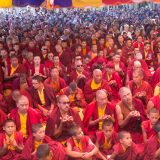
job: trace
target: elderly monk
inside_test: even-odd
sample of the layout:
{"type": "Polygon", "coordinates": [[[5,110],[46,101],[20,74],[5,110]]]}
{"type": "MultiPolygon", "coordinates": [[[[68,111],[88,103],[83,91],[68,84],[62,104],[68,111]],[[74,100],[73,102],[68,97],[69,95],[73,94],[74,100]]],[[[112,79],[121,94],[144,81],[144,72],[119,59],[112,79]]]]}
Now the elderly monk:
{"type": "Polygon", "coordinates": [[[78,112],[70,108],[70,104],[69,99],[66,95],[60,95],[57,100],[57,107],[54,108],[52,113],[51,113],[47,122],[46,129],[46,134],[51,137],[59,141],[64,141],[69,137],[69,133],[70,127],[71,129],[74,124],[80,125],[82,128],[82,123],[79,116],[78,112]]]}
{"type": "Polygon", "coordinates": [[[48,116],[52,111],[54,107],[54,104],[56,99],[55,94],[53,88],[49,87],[50,86],[45,86],[43,83],[43,77],[42,77],[38,75],[37,75],[33,77],[32,78],[32,83],[33,87],[31,89],[31,94],[33,101],[33,103],[34,107],[38,109],[38,110],[42,112],[43,116],[48,116]]]}
{"type": "Polygon", "coordinates": [[[143,103],[139,100],[134,98],[132,98],[132,94],[129,88],[125,87],[122,87],[119,91],[121,99],[121,100],[116,106],[116,111],[119,128],[121,130],[125,130],[130,132],[132,136],[132,138],[135,143],[139,143],[143,142],[142,132],[141,127],[141,122],[145,120],[146,118],[146,116],[143,103]]]}
{"type": "Polygon", "coordinates": [[[143,80],[143,74],[142,70],[137,69],[137,71],[136,69],[133,73],[133,80],[129,81],[129,84],[128,84],[131,91],[134,97],[139,98],[143,103],[145,105],[147,104],[149,100],[153,95],[153,91],[151,86],[147,81],[143,80]]]}
{"type": "Polygon", "coordinates": [[[44,85],[47,86],[52,87],[54,90],[55,94],[59,93],[60,90],[66,87],[66,83],[64,79],[59,76],[59,72],[58,68],[53,67],[53,69],[52,67],[50,73],[51,77],[49,77],[44,81],[44,85]]]}
{"type": "Polygon", "coordinates": [[[102,130],[102,124],[104,120],[108,119],[112,119],[114,122],[114,107],[108,100],[108,95],[105,89],[101,89],[96,92],[96,101],[95,101],[91,103],[86,107],[86,111],[85,112],[83,121],[84,127],[85,130],[84,130],[86,134],[91,136],[91,138],[94,138],[95,131],[102,130]]]}
{"type": "Polygon", "coordinates": [[[107,81],[102,78],[102,71],[99,69],[94,69],[93,72],[93,78],[87,81],[84,89],[84,94],[87,102],[89,103],[93,101],[94,101],[95,97],[96,91],[102,89],[106,89],[108,93],[111,93],[111,88],[109,86],[107,81]]]}
{"type": "Polygon", "coordinates": [[[28,135],[32,135],[32,125],[36,123],[40,123],[41,121],[41,116],[37,111],[32,108],[29,107],[29,102],[27,97],[22,95],[23,96],[20,96],[17,102],[17,108],[13,109],[10,114],[10,119],[11,117],[14,121],[15,120],[17,131],[18,131],[22,132],[25,138],[29,137],[28,136],[28,135]]]}
{"type": "Polygon", "coordinates": [[[144,156],[143,160],[159,160],[160,158],[160,140],[159,142],[160,138],[160,121],[159,121],[155,124],[154,129],[156,133],[157,134],[151,137],[150,138],[146,143],[145,146],[144,152],[144,156]]]}

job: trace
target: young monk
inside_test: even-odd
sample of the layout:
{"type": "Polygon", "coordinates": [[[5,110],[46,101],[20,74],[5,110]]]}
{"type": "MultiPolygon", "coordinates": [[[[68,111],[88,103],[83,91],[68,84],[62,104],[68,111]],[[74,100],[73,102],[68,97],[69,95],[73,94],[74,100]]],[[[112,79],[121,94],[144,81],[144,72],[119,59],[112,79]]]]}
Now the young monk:
{"type": "Polygon", "coordinates": [[[88,136],[84,136],[83,132],[80,126],[75,126],[77,125],[73,126],[70,130],[70,133],[72,137],[70,137],[67,141],[67,148],[66,150],[70,160],[75,159],[81,160],[84,159],[90,160],[91,158],[92,160],[96,158],[94,156],[97,154],[98,150],[97,148],[92,142],[88,136]]]}
{"type": "Polygon", "coordinates": [[[99,154],[97,158],[99,159],[106,160],[109,155],[111,155],[113,151],[113,145],[115,145],[118,141],[118,135],[114,130],[114,125],[112,120],[108,119],[104,121],[102,127],[102,131],[98,131],[96,134],[97,139],[96,141],[96,145],[98,149],[99,147],[99,154]]]}
{"type": "Polygon", "coordinates": [[[23,136],[20,132],[16,132],[16,125],[14,121],[15,120],[9,119],[8,119],[4,122],[3,131],[4,129],[4,133],[0,134],[0,159],[3,160],[7,160],[16,159],[22,151],[23,149],[23,136]]]}
{"type": "Polygon", "coordinates": [[[144,157],[143,160],[159,160],[160,158],[160,121],[159,121],[154,125],[154,129],[156,133],[156,134],[148,139],[145,145],[144,153],[144,157]]]}
{"type": "Polygon", "coordinates": [[[41,144],[37,149],[36,155],[37,159],[38,160],[55,160],[53,158],[53,154],[51,150],[50,149],[49,145],[47,144],[41,144]]]}
{"type": "Polygon", "coordinates": [[[148,112],[148,116],[149,120],[143,121],[142,124],[142,130],[144,142],[146,142],[147,138],[148,139],[153,135],[155,135],[155,132],[153,128],[155,124],[156,124],[160,117],[160,114],[158,109],[154,107],[155,108],[151,108],[148,112]]]}
{"type": "Polygon", "coordinates": [[[65,150],[64,150],[63,146],[59,143],[54,141],[49,137],[45,135],[45,129],[43,125],[39,123],[38,124],[34,124],[32,128],[33,136],[30,136],[27,140],[22,153],[21,159],[26,160],[36,160],[36,153],[37,149],[42,143],[46,143],[48,144],[50,148],[53,153],[53,159],[56,160],[65,160],[66,158],[65,150]]]}
{"type": "Polygon", "coordinates": [[[119,140],[120,142],[116,144],[113,148],[114,148],[114,151],[111,156],[109,160],[140,160],[141,158],[142,153],[143,151],[143,147],[139,145],[133,143],[132,141],[131,134],[129,132],[125,131],[121,131],[119,134],[119,140]]]}

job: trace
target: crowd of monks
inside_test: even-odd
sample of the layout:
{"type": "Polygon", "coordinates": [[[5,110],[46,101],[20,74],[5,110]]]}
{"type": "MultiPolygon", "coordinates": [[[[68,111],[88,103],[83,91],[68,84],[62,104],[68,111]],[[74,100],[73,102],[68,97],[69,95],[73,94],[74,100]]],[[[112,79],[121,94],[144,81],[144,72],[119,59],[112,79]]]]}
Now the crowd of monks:
{"type": "MultiPolygon", "coordinates": [[[[110,19],[107,27],[104,26],[105,22],[96,20],[101,24],[94,23],[88,26],[82,22],[85,17],[85,23],[89,12],[84,11],[83,16],[79,15],[81,19],[81,25],[73,25],[72,21],[76,19],[68,19],[69,23],[63,23],[52,26],[49,21],[44,21],[53,13],[48,11],[45,15],[37,11],[37,16],[30,17],[2,15],[4,21],[0,26],[0,160],[73,160],[71,159],[84,160],[160,160],[160,26],[159,10],[154,10],[147,9],[147,14],[144,20],[140,21],[144,8],[139,8],[139,20],[135,24],[128,22],[128,18],[121,19],[110,19]]],[[[69,17],[74,11],[68,9],[68,13],[64,16],[62,11],[56,14],[65,18],[69,17]]],[[[95,12],[97,16],[105,10],[95,12]]],[[[77,24],[79,19],[77,15],[77,24]]],[[[28,15],[32,15],[27,11],[28,15]]]]}

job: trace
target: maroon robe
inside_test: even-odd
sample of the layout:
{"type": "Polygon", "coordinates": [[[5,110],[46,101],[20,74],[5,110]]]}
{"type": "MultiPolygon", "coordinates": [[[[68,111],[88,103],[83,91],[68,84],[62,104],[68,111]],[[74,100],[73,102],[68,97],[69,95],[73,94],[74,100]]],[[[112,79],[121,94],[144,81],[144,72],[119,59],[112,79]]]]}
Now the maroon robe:
{"type": "Polygon", "coordinates": [[[152,136],[155,135],[155,131],[154,130],[151,126],[150,120],[145,120],[147,121],[143,121],[142,124],[143,127],[147,135],[147,139],[148,139],[152,136]]]}
{"type": "Polygon", "coordinates": [[[32,95],[33,104],[34,108],[38,108],[38,105],[40,105],[46,109],[49,110],[51,106],[51,104],[54,104],[56,99],[54,89],[49,86],[44,85],[44,91],[43,89],[45,101],[45,105],[43,104],[42,103],[39,96],[38,91],[39,90],[37,90],[32,87],[30,91],[31,97],[32,95]]]}
{"type": "Polygon", "coordinates": [[[119,135],[115,132],[114,131],[110,139],[111,141],[111,145],[112,145],[110,149],[103,148],[105,147],[103,146],[105,142],[105,133],[103,131],[99,131],[97,132],[96,133],[97,141],[99,145],[99,149],[101,153],[105,156],[110,155],[113,153],[113,146],[117,143],[119,142],[118,136],[119,135]]]}
{"type": "MultiPolygon", "coordinates": [[[[53,156],[53,160],[66,160],[66,154],[64,148],[59,142],[53,141],[50,137],[46,136],[45,136],[43,140],[43,143],[47,143],[49,145],[51,152],[52,150],[53,156]]],[[[33,153],[35,149],[34,146],[34,137],[32,136],[30,136],[27,140],[24,147],[21,157],[21,158],[18,159],[21,160],[37,160],[36,156],[35,155],[31,155],[32,153],[32,151],[33,153]]]]}
{"type": "Polygon", "coordinates": [[[76,70],[73,70],[70,74],[70,82],[75,81],[77,82],[77,86],[81,89],[84,90],[84,87],[86,83],[87,79],[91,78],[90,77],[90,73],[88,73],[88,72],[84,70],[82,73],[85,77],[83,78],[78,78],[78,74],[77,74],[76,70]]]}
{"type": "Polygon", "coordinates": [[[156,85],[159,81],[160,83],[160,67],[158,68],[157,69],[154,73],[152,77],[151,84],[154,89],[156,85]]]}
{"type": "MultiPolygon", "coordinates": [[[[140,112],[141,117],[134,117],[130,118],[128,122],[123,128],[118,128],[121,130],[125,130],[131,133],[132,138],[134,143],[142,143],[143,141],[142,131],[141,126],[141,122],[145,120],[146,120],[146,114],[144,109],[144,105],[142,103],[139,99],[134,98],[133,101],[133,105],[135,109],[135,110],[140,112]]],[[[125,106],[121,101],[118,105],[120,106],[122,113],[124,117],[124,119],[126,118],[131,111],[129,110],[127,106],[125,106]]]]}
{"type": "MultiPolygon", "coordinates": [[[[71,145],[72,149],[72,151],[79,152],[83,153],[90,152],[95,148],[95,146],[90,144],[89,143],[90,138],[88,136],[84,136],[83,138],[82,136],[81,142],[82,146],[82,150],[79,150],[81,149],[77,147],[74,141],[73,137],[71,137],[67,140],[67,144],[68,143],[71,145]]],[[[81,158],[76,158],[78,160],[84,160],[81,158]]],[[[76,159],[74,158],[69,158],[69,160],[71,160],[76,159]]],[[[95,158],[91,159],[93,160],[94,159],[95,160],[95,158]]]]}
{"type": "Polygon", "coordinates": [[[142,154],[144,150],[144,149],[143,145],[138,145],[133,143],[131,146],[126,149],[126,151],[124,151],[121,144],[119,143],[118,143],[113,147],[114,149],[114,153],[116,153],[116,158],[115,156],[114,160],[142,160],[142,154]]]}
{"type": "Polygon", "coordinates": [[[120,100],[120,97],[118,91],[119,93],[119,90],[122,86],[122,81],[120,77],[117,72],[113,72],[111,75],[111,79],[108,79],[107,73],[106,70],[103,74],[103,79],[107,80],[108,83],[113,80],[117,81],[116,82],[116,84],[110,85],[112,91],[112,95],[111,100],[118,102],[116,101],[120,100]]]}
{"type": "MultiPolygon", "coordinates": [[[[6,154],[2,157],[0,157],[1,160],[12,160],[16,159],[19,160],[17,158],[19,157],[20,153],[16,152],[18,151],[12,150],[8,150],[6,154]]],[[[23,145],[23,137],[22,133],[18,132],[15,132],[14,134],[14,138],[18,146],[19,145],[23,145]]],[[[3,147],[4,140],[6,140],[6,135],[7,134],[3,133],[1,134],[0,135],[0,148],[4,148],[3,147]]]]}
{"type": "Polygon", "coordinates": [[[145,145],[144,153],[144,157],[143,160],[159,160],[159,158],[154,158],[155,154],[155,153],[160,147],[160,143],[158,141],[157,135],[153,135],[155,136],[150,137],[150,139],[148,139],[145,145]]]}
{"type": "MultiPolygon", "coordinates": [[[[44,64],[40,64],[39,71],[40,74],[45,75],[44,71],[45,69],[45,68],[44,64]]],[[[34,76],[35,72],[35,66],[33,66],[35,65],[31,66],[31,76],[34,76]]]]}
{"type": "MultiPolygon", "coordinates": [[[[92,117],[92,120],[94,120],[98,119],[98,109],[97,102],[95,101],[91,103],[86,107],[86,108],[83,121],[85,134],[93,136],[95,133],[95,132],[99,130],[99,126],[98,122],[97,125],[93,126],[89,126],[89,122],[92,117]]],[[[114,114],[114,107],[109,101],[106,106],[105,114],[108,115],[109,115],[113,116],[114,114]]]]}
{"type": "Polygon", "coordinates": [[[138,98],[142,101],[144,105],[146,105],[151,97],[153,96],[153,90],[151,86],[148,82],[143,80],[141,86],[138,88],[136,84],[135,84],[133,80],[128,83],[130,84],[128,84],[133,96],[137,95],[136,94],[136,93],[141,92],[146,92],[146,96],[144,97],[145,96],[141,97],[136,97],[138,98]]]}
{"type": "Polygon", "coordinates": [[[49,77],[44,81],[44,85],[50,87],[52,87],[54,90],[55,94],[58,94],[60,90],[66,87],[67,86],[65,80],[64,79],[59,77],[59,81],[58,79],[59,83],[59,88],[57,89],[53,88],[52,84],[52,80],[51,77],[49,77]]]}
{"type": "MultiPolygon", "coordinates": [[[[32,108],[29,107],[28,110],[27,115],[28,113],[27,118],[27,123],[26,121],[27,129],[26,127],[27,131],[27,135],[32,135],[32,125],[37,123],[41,123],[42,119],[41,121],[41,116],[37,111],[32,108]]],[[[18,108],[16,108],[12,110],[10,114],[10,118],[14,120],[15,120],[17,131],[20,131],[21,128],[20,119],[18,108]]]]}
{"type": "MultiPolygon", "coordinates": [[[[8,79],[5,79],[4,82],[4,89],[11,89],[13,85],[13,81],[18,77],[16,76],[13,77],[8,79]]],[[[13,74],[17,73],[21,74],[19,73],[25,73],[25,69],[23,65],[21,64],[19,64],[19,65],[16,70],[15,70],[13,74]]],[[[8,76],[10,76],[11,70],[11,65],[8,65],[8,76]]]]}
{"type": "MultiPolygon", "coordinates": [[[[68,124],[68,122],[64,124],[61,135],[57,137],[55,137],[53,138],[59,141],[63,141],[67,139],[69,136],[70,138],[69,132],[68,132],[71,127],[75,124],[79,125],[83,130],[83,128],[82,123],[80,118],[78,112],[72,109],[69,109],[68,114],[68,115],[73,117],[73,122],[69,122],[68,124]]],[[[59,125],[61,121],[60,119],[61,115],[60,111],[58,107],[55,107],[49,117],[46,125],[46,135],[51,136],[49,137],[53,137],[53,134],[55,130],[55,125],[59,126],[59,125]]]]}
{"type": "Polygon", "coordinates": [[[159,109],[160,112],[160,96],[158,95],[156,96],[154,96],[150,99],[156,108],[159,109]]]}
{"type": "Polygon", "coordinates": [[[4,123],[7,118],[7,116],[0,108],[0,133],[3,132],[3,127],[4,123]]]}
{"type": "Polygon", "coordinates": [[[82,90],[79,88],[78,88],[76,93],[75,96],[74,100],[70,100],[73,98],[70,99],[70,96],[73,96],[71,95],[70,94],[69,87],[65,87],[67,88],[63,88],[60,92],[60,94],[64,94],[68,96],[69,98],[70,102],[70,106],[73,108],[74,107],[78,107],[85,108],[87,104],[84,98],[84,96],[82,90]],[[80,100],[75,97],[78,95],[80,95],[81,99],[80,100]]]}
{"type": "Polygon", "coordinates": [[[84,91],[84,95],[87,102],[89,103],[93,101],[95,97],[96,93],[96,91],[100,90],[101,89],[106,89],[106,90],[108,93],[110,97],[111,89],[109,86],[107,81],[103,79],[101,83],[101,87],[97,89],[92,89],[91,86],[92,78],[90,81],[89,79],[85,86],[84,91]]]}

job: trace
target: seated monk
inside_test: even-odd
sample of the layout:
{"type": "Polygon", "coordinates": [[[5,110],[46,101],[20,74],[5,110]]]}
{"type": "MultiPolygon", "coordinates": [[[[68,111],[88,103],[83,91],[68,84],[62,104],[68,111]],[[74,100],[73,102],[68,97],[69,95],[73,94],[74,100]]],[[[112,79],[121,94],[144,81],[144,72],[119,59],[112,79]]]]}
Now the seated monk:
{"type": "Polygon", "coordinates": [[[17,101],[17,108],[13,109],[10,114],[9,117],[14,120],[15,120],[17,131],[18,131],[22,132],[24,137],[26,138],[30,135],[32,135],[32,129],[31,129],[33,124],[41,122],[41,116],[37,111],[30,107],[29,106],[29,102],[27,97],[22,95],[21,95],[17,101]]]}
{"type": "Polygon", "coordinates": [[[96,158],[106,160],[108,156],[109,157],[112,153],[113,151],[113,147],[118,141],[118,136],[116,132],[114,130],[114,125],[112,121],[108,119],[104,121],[102,127],[102,131],[98,131],[96,134],[96,145],[98,149],[99,147],[98,157],[96,158]]]}
{"type": "Polygon", "coordinates": [[[94,69],[93,72],[93,77],[92,79],[87,81],[85,86],[84,91],[85,98],[87,102],[88,103],[93,102],[95,99],[96,91],[102,89],[106,89],[108,93],[111,93],[111,88],[109,86],[107,81],[102,78],[102,71],[99,69],[94,69]]]}
{"type": "Polygon", "coordinates": [[[114,122],[114,107],[108,100],[108,95],[106,91],[107,90],[101,89],[96,92],[96,101],[93,102],[89,104],[86,108],[83,121],[85,134],[89,135],[90,136],[94,139],[94,135],[96,131],[101,130],[102,130],[102,124],[104,120],[108,119],[112,119],[114,122]]]}
{"type": "Polygon", "coordinates": [[[117,102],[120,100],[119,94],[118,92],[119,90],[122,86],[122,81],[118,73],[114,71],[114,64],[112,62],[108,62],[106,65],[106,69],[103,74],[103,77],[106,81],[107,80],[108,83],[112,90],[112,96],[111,101],[116,103],[117,102]]]}
{"type": "Polygon", "coordinates": [[[37,149],[41,144],[46,143],[50,146],[49,147],[53,154],[53,158],[51,159],[58,160],[65,160],[66,158],[66,154],[63,146],[59,143],[55,141],[54,141],[49,137],[45,135],[45,129],[43,125],[39,123],[32,125],[32,130],[33,136],[30,136],[27,140],[24,147],[20,160],[37,160],[36,155],[37,149]]]}
{"type": "Polygon", "coordinates": [[[144,156],[143,160],[159,160],[160,158],[160,121],[158,121],[154,126],[154,130],[156,134],[155,135],[150,137],[147,141],[145,145],[144,152],[144,156]]]}
{"type": "Polygon", "coordinates": [[[81,88],[83,90],[87,79],[90,77],[89,73],[85,70],[84,69],[83,64],[81,60],[76,60],[74,64],[74,68],[75,68],[70,74],[70,82],[75,81],[76,81],[77,84],[79,88],[81,88]]]}
{"type": "Polygon", "coordinates": [[[89,159],[96,160],[95,154],[96,155],[98,151],[97,147],[93,144],[93,143],[89,137],[84,135],[82,130],[81,127],[77,126],[73,126],[70,130],[70,135],[73,137],[70,137],[67,141],[67,147],[66,149],[68,157],[69,155],[69,160],[77,159],[78,160],[89,159]]]}
{"type": "Polygon", "coordinates": [[[119,143],[118,143],[113,147],[114,149],[114,151],[109,159],[110,160],[142,160],[142,155],[144,148],[142,145],[134,144],[132,141],[131,135],[130,133],[125,131],[121,131],[119,134],[119,143]]]}
{"type": "Polygon", "coordinates": [[[12,84],[15,79],[15,78],[19,77],[20,73],[24,73],[25,71],[24,67],[23,66],[23,65],[18,62],[18,57],[14,55],[12,55],[11,58],[11,64],[10,64],[5,68],[4,79],[4,89],[10,89],[12,88],[12,84]]]}
{"type": "Polygon", "coordinates": [[[44,143],[42,144],[40,144],[37,149],[36,154],[36,156],[37,160],[55,160],[53,158],[53,154],[54,154],[50,148],[48,144],[44,143]]]}
{"type": "Polygon", "coordinates": [[[43,77],[42,77],[38,75],[37,75],[33,77],[32,78],[32,83],[33,87],[31,89],[31,93],[30,91],[33,101],[34,108],[38,109],[43,115],[44,116],[49,116],[49,115],[52,111],[54,107],[55,99],[55,94],[53,88],[49,87],[50,86],[45,86],[43,83],[43,77]]]}
{"type": "Polygon", "coordinates": [[[144,142],[147,142],[145,141],[151,137],[151,136],[155,135],[154,129],[153,128],[155,124],[156,124],[160,117],[160,111],[156,108],[151,108],[148,112],[148,118],[150,119],[142,122],[142,127],[141,125],[142,129],[143,137],[144,142]]]}
{"type": "Polygon", "coordinates": [[[144,105],[146,105],[151,97],[153,96],[153,91],[151,86],[147,81],[143,80],[143,72],[141,70],[137,69],[138,70],[134,70],[133,73],[133,80],[131,81],[129,81],[128,85],[132,93],[133,97],[135,97],[141,100],[144,105]]]}
{"type": "Polygon", "coordinates": [[[154,73],[152,77],[151,84],[154,89],[156,85],[158,85],[156,84],[160,82],[160,67],[158,67],[154,73]]]}
{"type": "Polygon", "coordinates": [[[142,134],[141,123],[142,121],[146,120],[146,114],[144,109],[144,105],[142,103],[139,99],[132,98],[132,94],[129,88],[125,87],[122,87],[119,92],[120,94],[121,100],[116,106],[116,113],[119,126],[120,131],[121,130],[125,130],[131,133],[132,138],[134,143],[139,143],[143,142],[143,138],[142,134]]]}
{"type": "Polygon", "coordinates": [[[19,132],[16,132],[16,125],[14,121],[15,120],[9,119],[7,119],[4,123],[3,127],[4,133],[1,133],[0,136],[0,159],[3,160],[9,160],[18,158],[18,157],[22,151],[24,146],[23,145],[23,134],[19,132]]]}
{"type": "Polygon", "coordinates": [[[81,118],[82,120],[83,118],[83,108],[85,108],[87,104],[84,98],[84,96],[82,91],[79,87],[78,89],[76,82],[75,83],[74,81],[70,83],[69,86],[65,88],[60,91],[60,94],[64,94],[68,96],[70,102],[70,106],[73,108],[74,108],[78,111],[81,118]]]}
{"type": "Polygon", "coordinates": [[[69,133],[70,127],[71,129],[74,124],[80,125],[82,128],[83,129],[81,120],[77,111],[73,110],[70,106],[69,98],[65,95],[60,95],[57,99],[57,107],[54,108],[52,113],[51,113],[47,122],[46,129],[46,134],[51,137],[59,141],[63,142],[69,137],[69,133]]]}
{"type": "Polygon", "coordinates": [[[150,108],[155,107],[158,109],[159,109],[160,112],[160,83],[156,83],[158,84],[156,85],[154,91],[154,95],[149,101],[147,105],[147,110],[150,110],[150,108]]]}
{"type": "Polygon", "coordinates": [[[57,94],[58,94],[60,90],[66,87],[66,83],[64,79],[59,76],[59,72],[58,68],[51,68],[51,69],[50,73],[51,77],[49,77],[44,81],[44,85],[47,86],[49,86],[53,88],[56,95],[57,94]]]}
{"type": "Polygon", "coordinates": [[[41,64],[41,58],[39,56],[35,56],[34,59],[34,63],[31,67],[30,74],[30,76],[40,75],[44,77],[45,79],[46,77],[46,70],[44,64],[41,64]]]}

